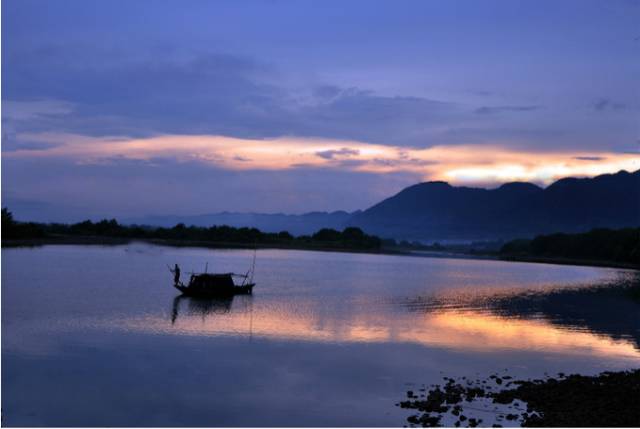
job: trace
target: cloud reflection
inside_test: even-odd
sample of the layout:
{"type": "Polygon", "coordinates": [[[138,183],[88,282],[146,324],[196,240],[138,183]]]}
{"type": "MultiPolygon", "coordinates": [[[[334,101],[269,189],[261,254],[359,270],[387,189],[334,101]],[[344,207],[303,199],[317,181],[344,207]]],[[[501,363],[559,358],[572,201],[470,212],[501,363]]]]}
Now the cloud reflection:
{"type": "Polygon", "coordinates": [[[134,318],[107,322],[113,327],[136,332],[152,332],[173,335],[204,336],[240,336],[278,340],[344,343],[410,343],[430,347],[439,347],[463,351],[489,352],[502,351],[541,351],[566,355],[583,355],[598,356],[609,359],[640,360],[640,351],[628,339],[615,339],[575,327],[571,329],[559,327],[544,319],[528,319],[498,315],[488,311],[467,309],[441,310],[424,313],[409,312],[388,314],[384,308],[366,312],[358,305],[348,317],[334,318],[322,312],[310,303],[300,302],[295,304],[297,311],[291,312],[273,302],[254,306],[251,297],[239,300],[237,296],[232,306],[233,311],[213,314],[194,311],[195,306],[185,306],[169,321],[161,317],[134,318]]]}

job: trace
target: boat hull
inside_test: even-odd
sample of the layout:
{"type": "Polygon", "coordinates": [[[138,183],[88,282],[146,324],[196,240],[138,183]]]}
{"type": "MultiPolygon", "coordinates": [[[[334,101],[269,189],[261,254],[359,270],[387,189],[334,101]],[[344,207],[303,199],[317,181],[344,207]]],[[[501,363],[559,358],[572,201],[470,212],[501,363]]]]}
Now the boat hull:
{"type": "Polygon", "coordinates": [[[227,297],[237,295],[241,295],[252,294],[252,289],[256,285],[252,283],[247,285],[228,287],[230,288],[196,288],[178,284],[174,284],[174,287],[180,291],[184,296],[213,298],[218,297],[227,297]]]}

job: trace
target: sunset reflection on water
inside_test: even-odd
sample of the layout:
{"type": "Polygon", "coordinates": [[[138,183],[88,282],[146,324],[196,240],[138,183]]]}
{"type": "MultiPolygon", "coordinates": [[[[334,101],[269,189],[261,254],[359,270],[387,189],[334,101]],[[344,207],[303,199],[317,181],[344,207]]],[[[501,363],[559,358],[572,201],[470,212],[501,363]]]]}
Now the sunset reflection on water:
{"type": "Polygon", "coordinates": [[[505,370],[516,378],[543,377],[546,372],[588,373],[635,368],[640,364],[640,302],[627,295],[627,286],[638,284],[637,274],[625,270],[494,261],[275,250],[258,250],[255,294],[220,300],[199,300],[178,296],[165,265],[179,263],[187,271],[208,265],[221,272],[241,272],[252,261],[253,251],[176,248],[135,244],[125,246],[45,246],[37,249],[3,249],[2,306],[3,410],[7,410],[8,425],[57,426],[131,426],[142,410],[147,417],[141,426],[212,426],[288,426],[294,413],[298,421],[314,426],[401,426],[407,413],[394,405],[410,386],[440,382],[443,376],[473,377],[505,370]],[[82,414],[67,413],[82,401],[82,414]]]}
{"type": "Polygon", "coordinates": [[[442,309],[424,313],[397,312],[386,306],[363,308],[354,308],[352,313],[338,317],[316,311],[308,303],[299,306],[307,311],[287,312],[277,306],[261,305],[252,306],[251,297],[236,297],[228,312],[207,314],[182,308],[173,324],[165,317],[145,317],[110,321],[111,327],[134,331],[159,333],[175,335],[212,336],[239,336],[280,340],[345,343],[373,342],[382,343],[413,343],[429,347],[442,347],[461,350],[484,351],[515,350],[538,351],[571,355],[588,354],[610,359],[640,359],[640,351],[631,339],[614,339],[577,326],[569,328],[556,326],[542,317],[531,319],[499,316],[488,311],[465,309],[450,310],[442,309]]]}

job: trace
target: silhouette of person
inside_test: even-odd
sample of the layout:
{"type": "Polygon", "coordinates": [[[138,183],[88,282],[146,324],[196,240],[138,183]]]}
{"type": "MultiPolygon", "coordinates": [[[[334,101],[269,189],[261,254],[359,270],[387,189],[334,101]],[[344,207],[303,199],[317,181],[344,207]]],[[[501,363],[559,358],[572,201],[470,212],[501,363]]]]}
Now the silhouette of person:
{"type": "Polygon", "coordinates": [[[176,263],[173,271],[174,273],[174,283],[177,284],[179,283],[180,277],[180,269],[177,263],[176,263]]]}

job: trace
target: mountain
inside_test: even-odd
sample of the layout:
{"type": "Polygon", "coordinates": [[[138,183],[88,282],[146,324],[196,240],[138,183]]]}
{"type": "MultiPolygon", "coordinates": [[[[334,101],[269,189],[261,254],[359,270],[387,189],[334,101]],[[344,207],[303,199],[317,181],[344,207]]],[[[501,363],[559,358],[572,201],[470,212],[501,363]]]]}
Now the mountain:
{"type": "Polygon", "coordinates": [[[361,227],[368,233],[400,239],[435,240],[455,240],[506,239],[553,232],[580,232],[599,227],[618,228],[628,226],[640,226],[640,169],[632,174],[626,171],[589,178],[567,178],[556,181],[545,189],[529,183],[507,183],[495,189],[486,189],[452,186],[445,182],[428,182],[414,185],[364,211],[354,214],[348,221],[349,225],[361,227]]]}
{"type": "Polygon", "coordinates": [[[241,213],[227,212],[189,216],[153,216],[123,219],[121,223],[156,226],[171,227],[179,223],[198,226],[226,225],[236,227],[255,227],[264,232],[274,232],[287,231],[294,235],[306,235],[314,233],[323,228],[331,228],[342,230],[353,214],[343,211],[336,211],[332,212],[311,212],[299,215],[251,213],[241,213]]]}
{"type": "Polygon", "coordinates": [[[227,225],[237,227],[254,227],[266,232],[288,231],[294,235],[309,235],[323,228],[343,229],[347,226],[356,226],[371,234],[387,238],[430,241],[439,240],[482,240],[509,239],[553,232],[583,232],[598,227],[619,228],[629,226],[640,226],[640,170],[630,173],[625,171],[589,178],[567,178],[559,180],[544,189],[533,184],[520,182],[507,183],[495,189],[456,187],[444,182],[429,182],[413,185],[364,211],[349,213],[344,211],[326,212],[312,212],[299,215],[225,212],[192,216],[157,216],[123,219],[121,223],[171,227],[179,223],[198,226],[227,225]]]}

